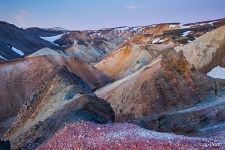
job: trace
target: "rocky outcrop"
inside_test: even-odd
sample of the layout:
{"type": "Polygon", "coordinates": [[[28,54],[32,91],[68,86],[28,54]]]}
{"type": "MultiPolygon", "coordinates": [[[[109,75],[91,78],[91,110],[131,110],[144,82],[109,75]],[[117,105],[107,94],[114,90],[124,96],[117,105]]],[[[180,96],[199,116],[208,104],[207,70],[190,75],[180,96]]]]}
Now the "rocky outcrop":
{"type": "Polygon", "coordinates": [[[162,52],[162,56],[156,59],[148,66],[135,73],[98,90],[96,93],[99,97],[103,98],[110,102],[116,114],[116,121],[121,122],[133,122],[145,128],[161,132],[170,132],[178,134],[201,137],[214,138],[223,141],[224,139],[223,133],[225,120],[224,116],[225,104],[224,99],[225,101],[225,80],[219,79],[214,79],[197,71],[194,66],[187,61],[182,51],[178,53],[172,50],[162,52]]]}
{"type": "Polygon", "coordinates": [[[176,48],[177,51],[182,50],[184,51],[184,54],[190,63],[194,65],[196,69],[204,73],[208,73],[211,69],[217,66],[225,66],[225,26],[223,26],[206,34],[197,39],[191,43],[186,45],[185,46],[176,48]]]}
{"type": "Polygon", "coordinates": [[[90,149],[92,150],[97,149],[103,149],[101,150],[110,149],[114,150],[119,149],[130,149],[134,150],[147,149],[199,149],[203,150],[210,149],[224,149],[224,142],[220,141],[213,140],[201,138],[194,138],[165,133],[161,133],[140,128],[138,126],[126,123],[124,124],[112,124],[102,125],[85,122],[79,122],[81,123],[69,124],[64,128],[59,131],[55,136],[47,142],[38,147],[37,150],[44,150],[49,149],[47,150],[76,149],[85,149],[83,150],[90,149]]]}
{"type": "Polygon", "coordinates": [[[97,62],[105,55],[110,51],[115,48],[114,43],[111,43],[109,42],[104,38],[100,36],[94,37],[96,36],[91,36],[86,32],[88,31],[73,31],[66,34],[65,34],[60,38],[54,41],[54,43],[58,44],[60,46],[64,49],[65,54],[78,58],[86,62],[90,63],[97,62]]]}
{"type": "Polygon", "coordinates": [[[134,41],[131,40],[130,42],[125,44],[120,48],[107,55],[104,59],[95,65],[95,67],[109,76],[115,79],[120,79],[133,73],[152,62],[152,60],[159,56],[162,52],[173,47],[173,44],[171,43],[167,45],[157,45],[151,44],[152,37],[150,35],[149,39],[147,36],[139,36],[137,40],[137,35],[134,40],[134,41]]]}
{"type": "MultiPolygon", "coordinates": [[[[188,45],[177,49],[185,49],[184,52],[185,56],[191,59],[196,59],[197,63],[202,63],[203,65],[206,60],[200,60],[198,55],[204,59],[204,51],[200,51],[205,48],[203,47],[207,48],[207,45],[211,45],[211,47],[217,49],[221,49],[224,47],[222,43],[224,41],[222,37],[223,32],[219,32],[224,29],[218,29],[218,31],[213,31],[214,35],[208,32],[214,29],[219,27],[224,24],[224,19],[220,19],[222,20],[217,20],[190,24],[182,25],[178,23],[169,23],[161,24],[150,26],[143,27],[141,34],[138,34],[131,37],[124,43],[105,57],[100,62],[95,65],[98,69],[110,76],[116,79],[120,79],[137,71],[142,67],[145,66],[167,49],[175,47],[179,45],[190,43],[190,45],[196,45],[191,47],[188,45]],[[207,34],[205,33],[209,33],[205,36],[205,40],[201,40],[204,38],[197,39],[202,35],[207,34]],[[215,43],[213,41],[216,36],[220,36],[215,43]],[[209,36],[211,40],[211,44],[208,42],[209,36]],[[201,44],[201,48],[197,46],[201,44]],[[198,50],[201,54],[197,54],[198,50]],[[197,51],[195,47],[199,48],[197,51]],[[197,41],[191,42],[196,39],[197,41]],[[216,35],[215,32],[219,33],[216,35]]],[[[218,59],[216,53],[215,57],[215,61],[223,61],[223,59],[218,59]]],[[[212,56],[211,55],[210,51],[209,52],[208,57],[212,56]]],[[[218,52],[219,55],[223,52],[218,52]]],[[[195,66],[196,62],[193,62],[195,66]]]]}
{"type": "Polygon", "coordinates": [[[153,117],[143,118],[141,124],[145,127],[149,129],[151,129],[162,132],[171,132],[184,135],[184,134],[194,136],[205,136],[209,133],[219,133],[218,131],[224,130],[224,124],[225,120],[224,116],[225,112],[225,94],[224,90],[222,93],[217,92],[217,96],[215,93],[208,94],[210,95],[206,97],[204,101],[192,107],[185,109],[162,114],[156,118],[153,117]]]}
{"type": "Polygon", "coordinates": [[[38,88],[37,86],[35,90],[32,94],[22,107],[13,124],[7,132],[5,133],[4,138],[10,140],[13,149],[33,149],[40,144],[49,138],[59,129],[63,127],[66,123],[70,123],[75,122],[82,120],[90,121],[98,123],[103,123],[112,122],[114,119],[114,113],[109,103],[105,102],[104,100],[100,99],[94,95],[88,85],[78,76],[70,72],[64,67],[57,67],[52,70],[52,74],[46,77],[46,78],[38,88]]]}
{"type": "Polygon", "coordinates": [[[47,77],[51,76],[52,73],[55,67],[65,66],[72,72],[80,77],[89,85],[91,89],[95,89],[109,82],[111,80],[107,76],[103,74],[93,67],[79,60],[74,58],[65,57],[58,55],[53,56],[44,56],[30,57],[4,63],[0,64],[0,95],[1,99],[0,104],[0,135],[7,129],[14,119],[23,104],[34,91],[37,88],[41,86],[47,77]]]}
{"type": "MultiPolygon", "coordinates": [[[[159,58],[153,61],[150,65],[131,75],[104,87],[95,92],[98,96],[110,102],[116,114],[116,121],[120,121],[138,122],[141,118],[149,116],[155,116],[159,115],[163,113],[176,111],[185,109],[193,106],[203,101],[210,91],[213,92],[217,86],[215,83],[214,79],[200,73],[191,65],[189,63],[184,56],[182,52],[176,53],[173,49],[168,51],[164,52],[162,58],[159,58]]],[[[219,82],[216,84],[224,84],[219,82]]]]}

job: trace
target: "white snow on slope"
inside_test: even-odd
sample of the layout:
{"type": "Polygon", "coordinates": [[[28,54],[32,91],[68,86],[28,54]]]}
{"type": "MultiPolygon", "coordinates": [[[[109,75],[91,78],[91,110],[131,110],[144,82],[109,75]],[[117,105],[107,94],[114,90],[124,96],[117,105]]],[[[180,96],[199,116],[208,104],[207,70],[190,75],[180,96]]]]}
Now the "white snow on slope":
{"type": "Polygon", "coordinates": [[[159,43],[160,38],[157,38],[153,40],[152,43],[153,44],[157,43],[158,41],[159,43]]]}
{"type": "Polygon", "coordinates": [[[119,27],[114,29],[114,30],[123,31],[131,29],[130,28],[126,26],[122,27],[119,27]]]}
{"type": "Polygon", "coordinates": [[[180,24],[180,29],[192,28],[191,27],[191,26],[180,24]]]}
{"type": "Polygon", "coordinates": [[[6,60],[7,60],[7,59],[0,55],[0,58],[6,60]]]}
{"type": "Polygon", "coordinates": [[[45,40],[54,44],[55,44],[54,41],[61,38],[65,33],[59,35],[48,37],[39,37],[45,40]]]}
{"type": "Polygon", "coordinates": [[[187,36],[191,31],[187,31],[183,33],[183,36],[187,36]]]}
{"type": "Polygon", "coordinates": [[[223,68],[219,66],[218,66],[214,68],[206,75],[213,77],[214,78],[216,78],[225,79],[225,68],[223,68]]]}
{"type": "Polygon", "coordinates": [[[22,51],[17,49],[14,47],[12,47],[12,50],[18,54],[22,56],[25,55],[22,51]]]}
{"type": "Polygon", "coordinates": [[[172,29],[176,27],[178,25],[174,24],[171,24],[169,27],[169,29],[172,29]]]}

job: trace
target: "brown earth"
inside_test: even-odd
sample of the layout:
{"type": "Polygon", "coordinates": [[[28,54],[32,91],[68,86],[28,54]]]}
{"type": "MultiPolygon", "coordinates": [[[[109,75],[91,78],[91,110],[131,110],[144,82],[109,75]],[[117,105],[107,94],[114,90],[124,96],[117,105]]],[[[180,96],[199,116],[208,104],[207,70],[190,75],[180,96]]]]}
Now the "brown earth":
{"type": "Polygon", "coordinates": [[[169,50],[164,52],[162,58],[155,59],[151,64],[137,72],[133,74],[106,86],[96,91],[96,94],[100,97],[108,101],[112,106],[115,112],[116,116],[116,121],[123,122],[137,122],[142,118],[149,116],[156,116],[168,112],[172,112],[176,110],[180,110],[185,109],[191,107],[204,100],[205,97],[211,92],[218,90],[217,88],[222,87],[225,81],[218,81],[200,73],[191,65],[189,63],[184,56],[182,52],[177,53],[173,50],[169,50]]]}
{"type": "Polygon", "coordinates": [[[108,103],[94,95],[88,85],[78,76],[68,71],[66,67],[55,67],[51,72],[51,74],[45,78],[42,82],[41,86],[36,87],[32,94],[22,107],[10,129],[4,134],[4,140],[10,140],[12,149],[33,149],[40,144],[52,136],[57,130],[61,128],[67,123],[76,122],[82,120],[90,121],[100,123],[105,123],[110,122],[114,120],[114,113],[112,109],[108,103]]]}
{"type": "Polygon", "coordinates": [[[177,47],[176,49],[177,51],[182,50],[184,51],[184,54],[190,63],[194,65],[196,69],[204,73],[208,73],[211,69],[217,66],[225,66],[225,26],[223,26],[206,34],[197,39],[191,43],[188,44],[182,47],[177,47]]]}
{"type": "Polygon", "coordinates": [[[16,60],[0,64],[0,95],[1,99],[0,104],[0,120],[1,124],[0,125],[1,134],[7,129],[14,119],[24,102],[27,101],[29,96],[33,93],[35,89],[41,86],[48,76],[51,76],[55,67],[62,66],[66,66],[70,71],[79,76],[89,85],[91,89],[95,89],[106,84],[110,80],[107,76],[103,74],[93,67],[81,61],[74,58],[68,58],[60,56],[39,56],[35,57],[30,57],[16,60]]]}

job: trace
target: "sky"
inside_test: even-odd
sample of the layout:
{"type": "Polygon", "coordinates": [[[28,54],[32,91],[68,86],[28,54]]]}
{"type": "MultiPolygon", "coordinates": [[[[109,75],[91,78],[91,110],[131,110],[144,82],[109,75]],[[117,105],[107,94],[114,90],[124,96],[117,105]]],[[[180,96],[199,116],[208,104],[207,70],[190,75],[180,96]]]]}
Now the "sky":
{"type": "Polygon", "coordinates": [[[127,26],[149,25],[158,23],[175,22],[187,23],[192,22],[208,20],[220,18],[225,18],[225,0],[0,0],[0,20],[8,22],[24,28],[37,26],[38,27],[46,28],[53,27],[59,27],[76,30],[91,29],[97,29],[110,27],[127,26]]]}

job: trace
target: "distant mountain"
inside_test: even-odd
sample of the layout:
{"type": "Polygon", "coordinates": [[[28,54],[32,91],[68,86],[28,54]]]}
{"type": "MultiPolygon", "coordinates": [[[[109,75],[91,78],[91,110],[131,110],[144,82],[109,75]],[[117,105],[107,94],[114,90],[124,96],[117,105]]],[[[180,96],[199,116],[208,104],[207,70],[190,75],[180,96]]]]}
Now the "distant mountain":
{"type": "Polygon", "coordinates": [[[108,28],[97,30],[71,31],[57,27],[58,28],[48,28],[50,29],[33,27],[34,28],[20,29],[13,25],[9,24],[5,22],[0,22],[0,60],[8,60],[22,57],[35,52],[43,48],[49,48],[55,50],[59,50],[69,56],[76,57],[86,62],[91,63],[95,63],[103,59],[105,55],[129,42],[137,36],[139,35],[144,36],[148,35],[148,44],[166,44],[170,42],[178,44],[185,44],[189,43],[204,34],[225,24],[225,19],[219,19],[217,20],[207,21],[187,24],[173,23],[168,23],[158,24],[146,26],[128,27],[124,27],[108,28]]]}
{"type": "MultiPolygon", "coordinates": [[[[212,21],[189,24],[185,25],[175,24],[166,24],[154,25],[151,27],[146,27],[142,29],[144,33],[132,37],[106,56],[98,63],[95,66],[100,70],[108,75],[118,79],[119,78],[129,75],[135,72],[144,66],[148,64],[157,57],[165,50],[170,48],[179,47],[185,51],[185,55],[187,56],[191,55],[191,59],[196,59],[195,61],[201,62],[204,64],[206,60],[201,60],[206,58],[201,55],[202,59],[197,58],[197,53],[204,53],[200,52],[203,47],[199,48],[199,52],[189,52],[190,50],[195,51],[197,47],[202,45],[198,45],[205,36],[204,44],[209,46],[216,47],[218,51],[223,48],[225,43],[223,39],[223,34],[224,28],[221,27],[214,36],[205,34],[217,28],[221,25],[225,24],[225,20],[223,19],[221,20],[216,20],[212,21]],[[215,38],[217,34],[221,34],[220,39],[215,38]],[[211,38],[211,42],[205,42],[211,38]],[[191,44],[196,46],[194,47],[191,48],[191,44]],[[218,42],[212,42],[216,40],[218,42]],[[203,35],[200,39],[199,37],[203,35]],[[192,43],[193,39],[194,40],[193,44],[192,43]]],[[[211,57],[210,53],[207,57],[211,57]]],[[[217,56],[223,56],[222,54],[217,56]]],[[[222,58],[217,60],[223,60],[222,58]]],[[[195,63],[191,61],[194,65],[195,63]]],[[[204,47],[207,48],[207,46],[204,47]]]]}
{"type": "Polygon", "coordinates": [[[25,30],[30,33],[36,36],[43,37],[55,36],[66,32],[69,30],[58,28],[47,28],[45,29],[36,27],[32,27],[30,28],[26,28],[25,30]]]}
{"type": "Polygon", "coordinates": [[[223,26],[206,34],[205,34],[191,43],[190,43],[186,45],[177,47],[176,49],[177,51],[182,50],[184,51],[184,55],[186,56],[190,63],[191,63],[200,71],[204,73],[208,73],[209,71],[215,67],[220,66],[225,67],[225,26],[223,26]]]}
{"type": "Polygon", "coordinates": [[[23,57],[29,54],[31,54],[42,48],[47,47],[52,49],[56,49],[60,47],[58,47],[49,42],[31,34],[25,30],[17,27],[11,24],[9,24],[5,22],[0,22],[0,59],[3,60],[7,60],[19,58],[23,57]]]}

